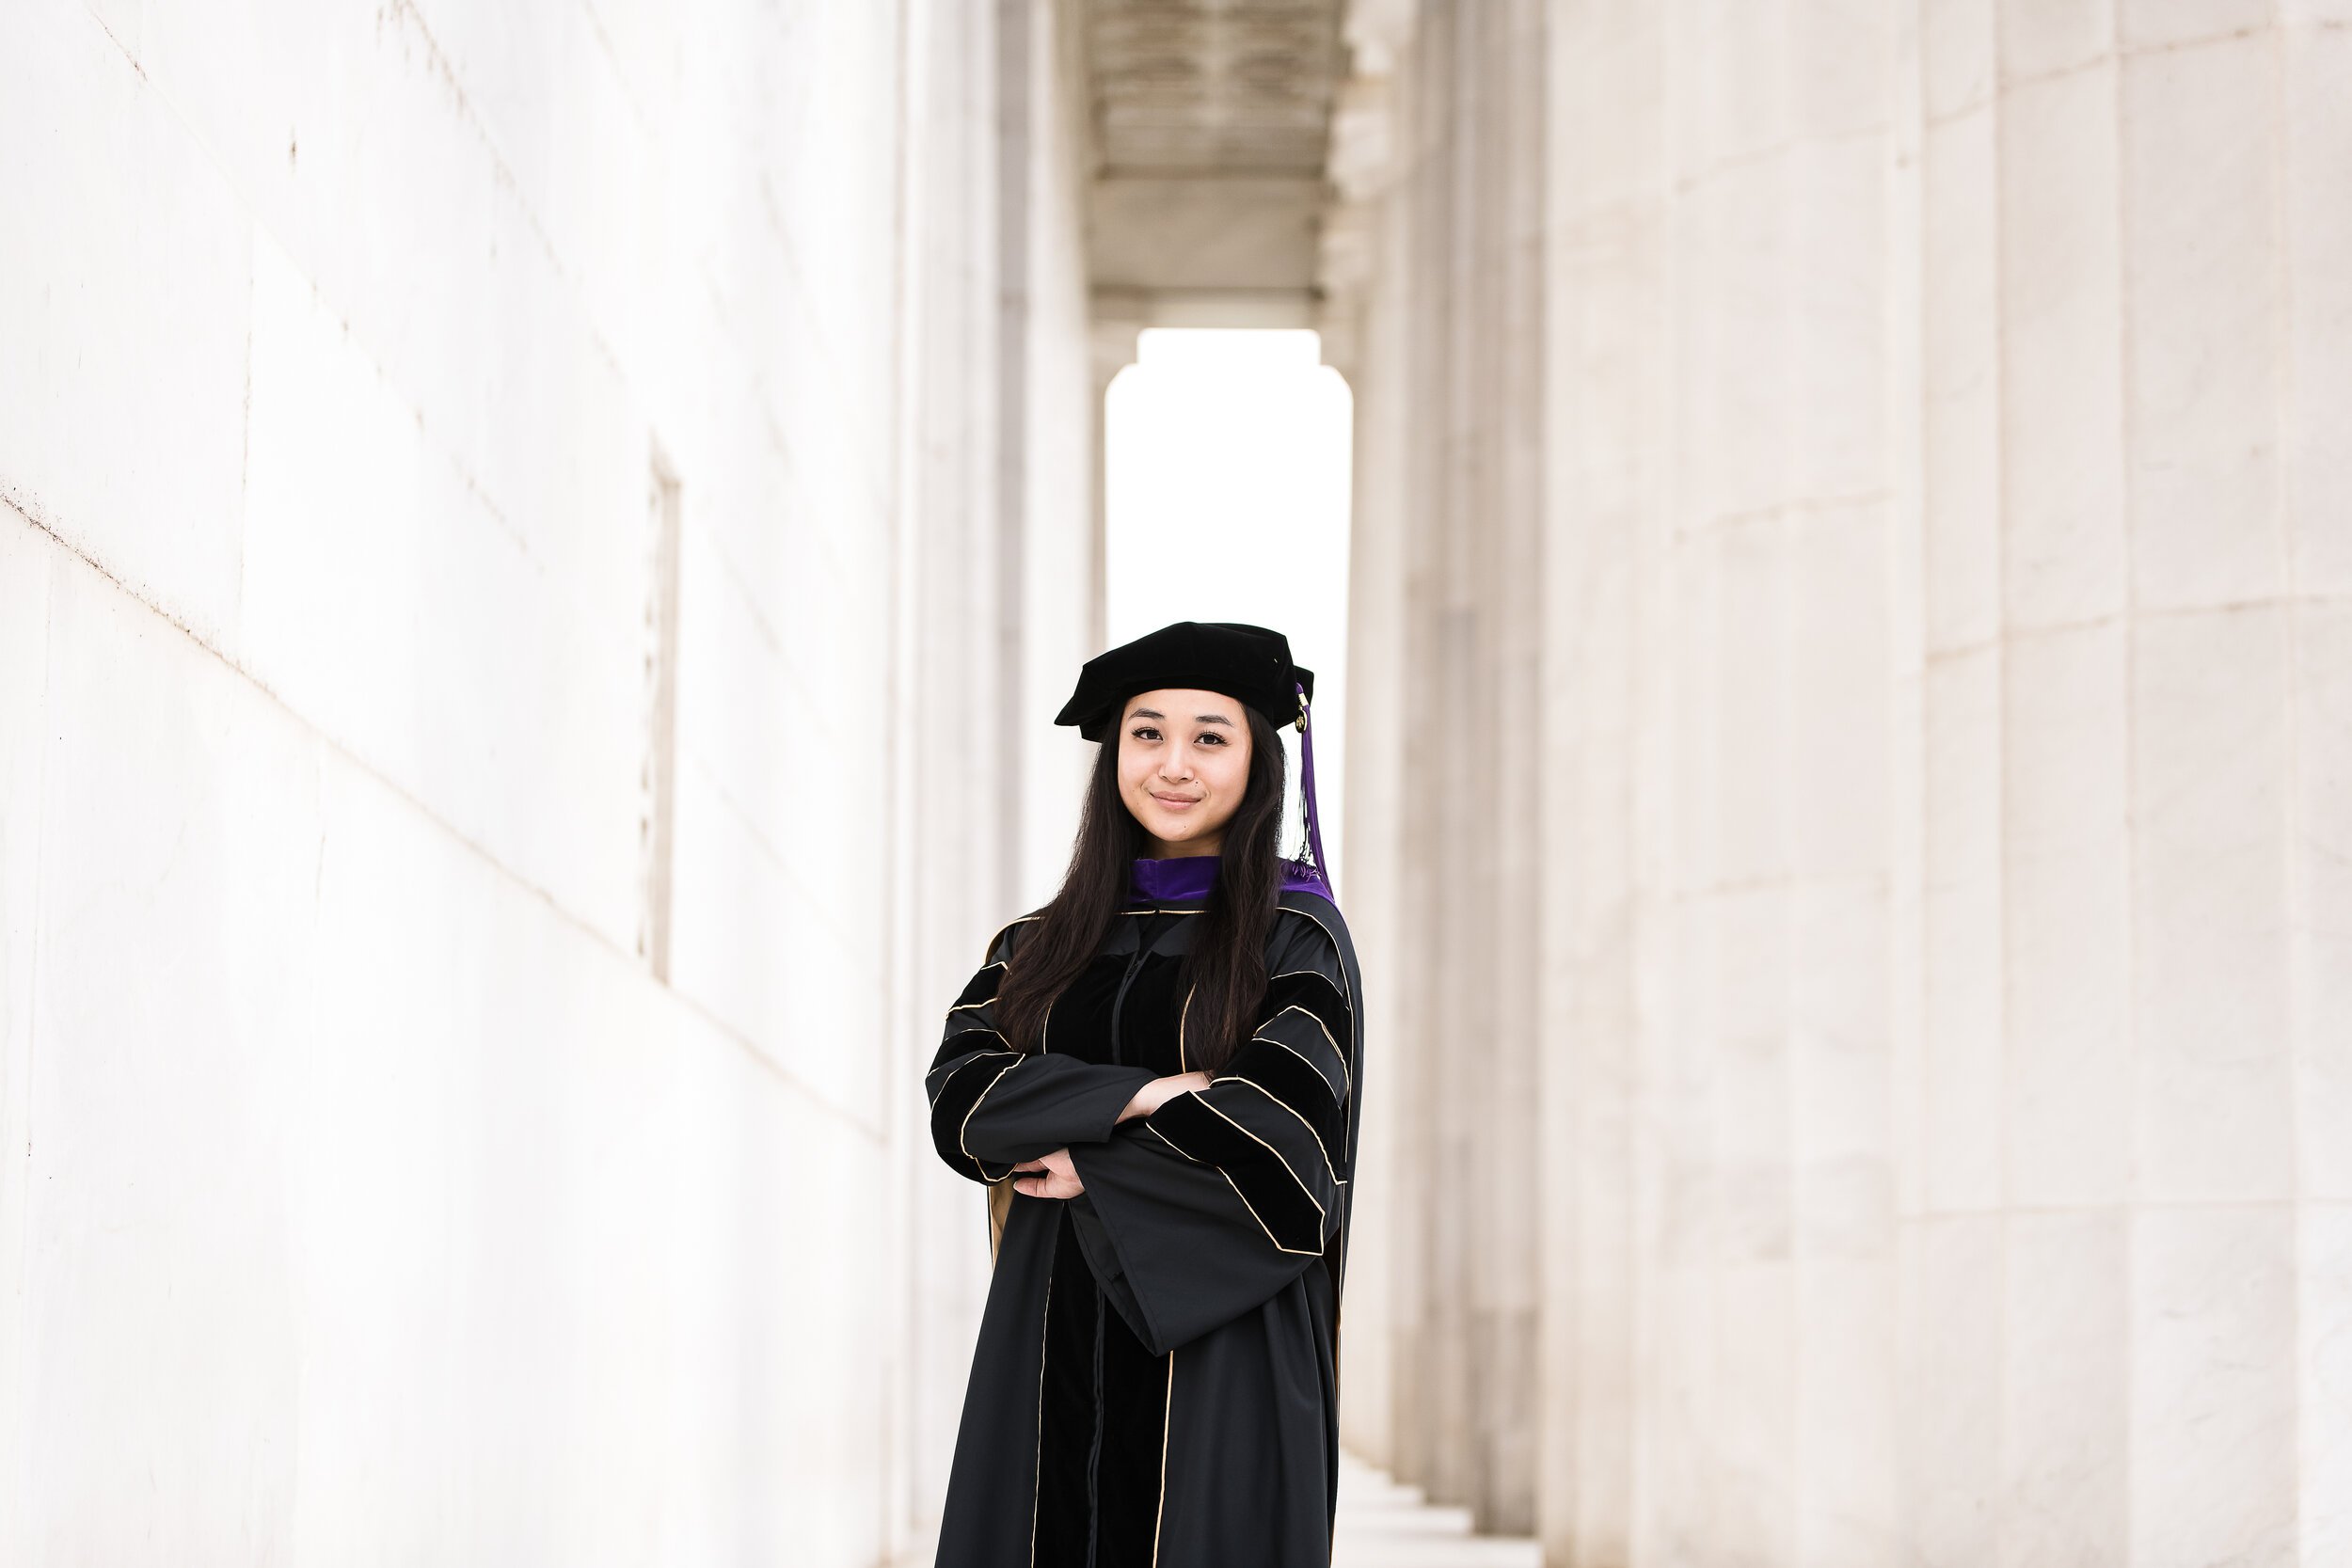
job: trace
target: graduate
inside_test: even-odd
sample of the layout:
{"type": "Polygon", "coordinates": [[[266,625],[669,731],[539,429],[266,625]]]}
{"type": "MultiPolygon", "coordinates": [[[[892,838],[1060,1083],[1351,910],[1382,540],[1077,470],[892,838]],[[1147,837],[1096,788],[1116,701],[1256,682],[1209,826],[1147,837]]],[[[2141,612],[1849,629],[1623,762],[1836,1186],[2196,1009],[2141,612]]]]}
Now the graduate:
{"type": "Polygon", "coordinates": [[[988,1186],[994,1262],[945,1499],[937,1568],[1327,1568],[1338,1477],[1338,1329],[1359,1101],[1360,990],[1355,953],[1326,873],[1313,795],[1311,672],[1295,665],[1281,633],[1236,623],[1179,622],[1088,660],[1057,721],[1100,743],[1068,870],[1052,902],[1001,928],[952,1007],[926,1084],[936,1151],[956,1174],[988,1186]],[[1301,730],[1307,860],[1279,855],[1286,772],[1279,725],[1301,730]]]}

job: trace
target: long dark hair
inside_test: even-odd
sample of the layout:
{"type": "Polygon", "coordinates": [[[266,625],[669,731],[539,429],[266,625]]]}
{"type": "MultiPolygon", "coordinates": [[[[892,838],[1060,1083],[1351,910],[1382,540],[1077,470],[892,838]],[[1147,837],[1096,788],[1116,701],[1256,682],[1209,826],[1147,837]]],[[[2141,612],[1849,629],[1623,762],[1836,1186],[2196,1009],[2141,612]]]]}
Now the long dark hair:
{"type": "MultiPolygon", "coordinates": [[[[1212,1071],[1227,1062],[1248,1033],[1268,984],[1263,952],[1280,888],[1279,839],[1287,765],[1279,731],[1256,709],[1241,705],[1251,735],[1251,756],[1244,797],[1225,827],[1220,868],[1180,972],[1179,985],[1188,991],[1184,1032],[1188,1063],[1212,1071]]],[[[1103,739],[1087,791],[1069,868],[1055,897],[1037,913],[1040,923],[1023,937],[995,1003],[997,1023],[1014,1050],[1035,1051],[1051,1004],[1096,955],[1125,904],[1133,860],[1146,848],[1147,833],[1121,799],[1117,769],[1121,725],[1103,739]]]]}

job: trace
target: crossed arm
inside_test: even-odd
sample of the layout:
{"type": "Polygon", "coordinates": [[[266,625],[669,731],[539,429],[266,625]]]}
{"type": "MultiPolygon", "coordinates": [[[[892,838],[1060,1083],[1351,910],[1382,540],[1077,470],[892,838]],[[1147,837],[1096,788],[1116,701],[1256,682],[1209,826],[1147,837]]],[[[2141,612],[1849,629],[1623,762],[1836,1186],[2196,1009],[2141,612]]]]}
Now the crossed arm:
{"type": "MultiPolygon", "coordinates": [[[[1075,1198],[1085,1190],[1067,1146],[1029,1161],[1013,1164],[1013,1189],[1024,1196],[1061,1199],[1075,1198]]],[[[1204,1071],[1193,1071],[1155,1078],[1138,1088],[1116,1119],[1120,1124],[1150,1116],[1173,1096],[1207,1088],[1212,1081],[1204,1071]]]]}
{"type": "Polygon", "coordinates": [[[1014,1052],[995,1024],[994,1003],[1025,921],[1006,927],[947,1016],[942,1044],[927,1077],[934,1141],[945,1163],[972,1180],[993,1183],[1010,1178],[1023,1196],[1073,1199],[1095,1185],[1087,1173],[1138,1141],[1180,1164],[1211,1169],[1231,1189],[1263,1237],[1281,1252],[1319,1254],[1332,1232],[1352,1153],[1345,1146],[1353,1077],[1353,1000],[1336,938],[1317,918],[1288,910],[1279,915],[1269,955],[1269,984],[1252,1031],[1213,1080],[1199,1072],[1162,1076],[1141,1067],[1089,1063],[1064,1053],[1014,1052]]]}

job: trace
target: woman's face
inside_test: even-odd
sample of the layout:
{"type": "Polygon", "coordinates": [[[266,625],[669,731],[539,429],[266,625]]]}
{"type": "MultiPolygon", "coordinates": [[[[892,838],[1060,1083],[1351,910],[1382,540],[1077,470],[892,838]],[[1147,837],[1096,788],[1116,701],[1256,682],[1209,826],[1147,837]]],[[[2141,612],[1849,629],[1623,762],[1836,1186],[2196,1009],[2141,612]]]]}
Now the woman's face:
{"type": "Polygon", "coordinates": [[[1220,853],[1224,830],[1244,797],[1249,773],[1252,738],[1242,704],[1218,692],[1170,689],[1146,692],[1127,700],[1120,728],[1118,774],[1122,800],[1153,841],[1147,851],[1155,858],[1220,853]]]}

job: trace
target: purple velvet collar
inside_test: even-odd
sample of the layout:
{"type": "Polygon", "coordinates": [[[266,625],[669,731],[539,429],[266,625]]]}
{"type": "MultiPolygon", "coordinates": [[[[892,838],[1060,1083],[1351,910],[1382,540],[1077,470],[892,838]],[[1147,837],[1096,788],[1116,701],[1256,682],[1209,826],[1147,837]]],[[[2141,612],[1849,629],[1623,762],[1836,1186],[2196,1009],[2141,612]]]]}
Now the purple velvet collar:
{"type": "MultiPolygon", "coordinates": [[[[1162,858],[1137,858],[1132,861],[1130,904],[1204,901],[1216,879],[1222,863],[1219,855],[1162,858]]],[[[1305,891],[1332,900],[1330,886],[1313,865],[1306,862],[1284,859],[1279,862],[1283,874],[1280,891],[1305,891]]]]}

